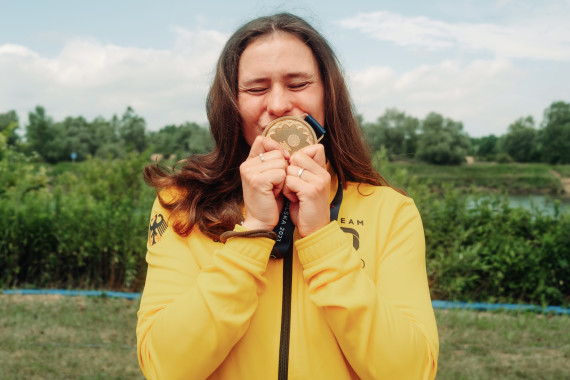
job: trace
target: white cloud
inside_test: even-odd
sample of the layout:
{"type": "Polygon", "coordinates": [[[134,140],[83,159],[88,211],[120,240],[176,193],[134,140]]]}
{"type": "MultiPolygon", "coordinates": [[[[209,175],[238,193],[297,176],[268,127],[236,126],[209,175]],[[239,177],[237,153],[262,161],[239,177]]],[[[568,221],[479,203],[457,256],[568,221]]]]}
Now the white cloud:
{"type": "Polygon", "coordinates": [[[26,47],[10,44],[0,45],[0,103],[4,108],[0,112],[12,109],[18,110],[22,125],[26,123],[27,113],[37,105],[44,106],[49,115],[58,121],[67,116],[83,115],[89,119],[100,115],[107,118],[116,113],[121,114],[129,104],[148,121],[149,128],[157,129],[167,124],[188,121],[206,122],[204,101],[212,76],[216,60],[227,37],[220,32],[204,30],[191,31],[178,27],[173,29],[175,40],[171,48],[162,50],[134,48],[101,43],[95,40],[77,39],[68,42],[56,58],[46,58],[26,47]]]}
{"type": "Polygon", "coordinates": [[[512,63],[503,59],[479,60],[466,64],[455,61],[445,61],[435,65],[423,65],[409,71],[399,74],[387,67],[373,67],[360,71],[350,73],[350,86],[357,109],[367,121],[373,121],[384,112],[386,108],[397,108],[422,120],[429,112],[436,112],[455,120],[463,122],[468,133],[473,136],[481,136],[493,133],[499,135],[505,132],[509,124],[519,117],[534,113],[538,120],[542,109],[548,105],[544,103],[535,104],[536,109],[532,109],[524,99],[527,95],[519,85],[524,79],[525,73],[514,67],[512,63]]]}
{"type": "MultiPolygon", "coordinates": [[[[502,24],[484,23],[446,22],[432,19],[422,16],[414,17],[383,11],[361,14],[342,20],[339,24],[345,28],[357,30],[378,40],[391,42],[397,45],[418,49],[425,49],[430,51],[448,49],[463,49],[471,51],[489,51],[501,58],[524,58],[538,60],[570,61],[570,8],[566,2],[559,6],[550,8],[545,6],[541,14],[534,13],[532,9],[523,17],[518,17],[502,24]]],[[[505,2],[501,7],[508,6],[505,2]]]]}
{"type": "Polygon", "coordinates": [[[5,44],[0,46],[0,56],[5,55],[11,55],[23,57],[28,56],[34,57],[35,58],[39,56],[36,53],[29,49],[25,47],[17,45],[11,44],[5,44]]]}

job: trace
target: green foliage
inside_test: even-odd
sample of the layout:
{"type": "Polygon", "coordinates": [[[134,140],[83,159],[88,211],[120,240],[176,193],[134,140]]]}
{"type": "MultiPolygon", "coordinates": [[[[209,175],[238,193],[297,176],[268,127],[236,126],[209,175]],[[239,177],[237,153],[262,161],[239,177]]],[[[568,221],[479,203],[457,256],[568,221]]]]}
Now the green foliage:
{"type": "Polygon", "coordinates": [[[499,145],[501,152],[505,153],[511,157],[517,162],[533,162],[538,161],[539,156],[538,147],[538,132],[535,128],[534,124],[534,120],[532,116],[528,116],[525,118],[520,118],[508,127],[508,133],[501,138],[499,145]]]}
{"type": "Polygon", "coordinates": [[[365,134],[367,141],[371,146],[373,150],[377,151],[385,146],[388,157],[392,160],[398,159],[413,158],[415,154],[417,146],[419,124],[419,120],[396,109],[387,109],[383,115],[377,119],[376,123],[368,123],[363,125],[363,130],[365,134]]]}
{"type": "Polygon", "coordinates": [[[74,166],[75,170],[65,171],[54,178],[52,170],[26,162],[11,163],[10,171],[16,175],[9,178],[8,186],[0,196],[0,207],[3,211],[3,216],[0,220],[0,286],[23,286],[27,284],[43,287],[55,286],[88,288],[93,287],[134,289],[139,287],[145,271],[144,260],[149,207],[154,197],[154,191],[143,184],[141,172],[145,162],[141,155],[130,155],[124,160],[102,161],[95,158],[74,166]]]}
{"type": "Polygon", "coordinates": [[[570,165],[556,165],[553,169],[557,172],[563,177],[570,177],[570,165]]]}
{"type": "Polygon", "coordinates": [[[0,113],[0,134],[3,135],[6,140],[7,145],[16,145],[20,139],[16,131],[19,127],[18,117],[15,111],[12,110],[5,113],[0,113]]]}
{"type": "Polygon", "coordinates": [[[128,107],[120,120],[116,115],[109,121],[99,117],[90,122],[82,117],[67,117],[61,122],[55,122],[49,117],[43,107],[37,106],[35,110],[29,114],[29,122],[27,126],[27,148],[30,152],[34,151],[38,153],[42,160],[49,163],[55,163],[65,161],[71,161],[71,154],[75,152],[78,162],[94,156],[107,159],[118,158],[124,158],[127,152],[136,152],[141,153],[147,148],[146,124],[145,120],[136,114],[132,108],[128,107]]]}
{"type": "MultiPolygon", "coordinates": [[[[192,154],[209,152],[214,146],[213,140],[208,129],[201,127],[194,123],[185,123],[179,126],[169,125],[156,132],[146,132],[146,121],[129,106],[120,118],[115,115],[109,120],[99,117],[90,122],[82,117],[67,117],[61,122],[54,122],[47,114],[43,107],[37,106],[35,110],[29,114],[29,122],[26,128],[27,132],[27,142],[26,149],[28,153],[37,152],[42,161],[49,163],[58,163],[72,160],[71,154],[75,153],[77,161],[83,161],[91,157],[97,157],[103,159],[125,158],[127,154],[132,152],[141,153],[148,150],[167,158],[175,156],[182,159],[192,154]]],[[[0,114],[0,132],[6,129],[2,124],[2,120],[11,118],[16,114],[12,111],[4,115],[0,114]]]]}
{"type": "Polygon", "coordinates": [[[16,122],[11,122],[11,123],[4,128],[5,129],[0,130],[0,160],[6,152],[10,149],[10,138],[15,130],[18,126],[16,122]]]}
{"type": "MultiPolygon", "coordinates": [[[[471,192],[471,188],[482,189],[488,192],[505,192],[511,194],[560,194],[564,191],[560,181],[551,171],[552,167],[545,164],[506,164],[480,163],[458,166],[441,166],[415,162],[409,163],[398,162],[396,163],[389,163],[388,168],[404,169],[411,175],[416,176],[420,181],[429,183],[431,191],[441,192],[444,185],[452,185],[463,192],[471,192]]],[[[564,166],[559,166],[555,168],[564,168],[564,166]]]]}
{"type": "Polygon", "coordinates": [[[208,129],[201,127],[194,123],[186,123],[178,126],[172,125],[164,127],[157,132],[150,132],[149,137],[150,143],[152,147],[152,152],[162,155],[167,158],[173,155],[180,159],[188,156],[192,154],[206,153],[214,148],[214,143],[208,129]]]}
{"type": "MultiPolygon", "coordinates": [[[[422,216],[426,238],[427,269],[433,298],[468,301],[513,302],[525,302],[541,304],[570,304],[570,227],[570,213],[561,213],[555,204],[555,214],[548,213],[537,208],[530,210],[510,207],[506,195],[483,193],[472,191],[465,193],[459,191],[451,181],[438,184],[438,191],[433,193],[434,183],[426,177],[420,178],[418,174],[431,171],[429,165],[403,165],[387,164],[379,155],[382,172],[391,184],[404,189],[414,200],[422,216]]],[[[516,165],[507,165],[501,169],[497,169],[494,174],[512,172],[516,165]]],[[[535,165],[534,170],[541,171],[542,165],[535,165]]],[[[481,164],[479,169],[495,167],[481,164]]],[[[438,166],[431,166],[435,170],[438,166]]]]}
{"type": "Polygon", "coordinates": [[[29,123],[26,128],[26,137],[29,149],[38,153],[44,159],[49,162],[51,158],[50,150],[52,147],[47,143],[55,141],[57,134],[53,127],[53,121],[46,113],[44,108],[40,106],[37,106],[34,111],[29,113],[29,123]]]}
{"type": "Polygon", "coordinates": [[[553,164],[570,164],[570,103],[560,101],[552,103],[544,112],[544,115],[541,132],[542,153],[544,161],[553,164]]]}
{"type": "MultiPolygon", "coordinates": [[[[148,211],[154,198],[154,191],[142,184],[141,171],[146,162],[142,155],[130,154],[123,160],[103,160],[92,158],[80,163],[61,163],[55,166],[43,166],[24,160],[16,160],[18,154],[8,150],[12,156],[3,155],[0,178],[5,186],[0,193],[0,208],[4,211],[0,223],[0,287],[18,286],[131,289],[140,291],[146,267],[144,260],[148,221],[148,211]]],[[[422,215],[426,236],[427,266],[433,297],[471,301],[501,301],[561,304],[570,302],[570,268],[569,257],[570,237],[570,214],[556,211],[554,215],[510,207],[503,196],[460,192],[451,180],[466,181],[472,178],[502,178],[509,182],[516,182],[507,176],[523,167],[519,165],[477,165],[444,168],[423,164],[406,165],[389,163],[384,150],[376,156],[376,163],[391,183],[406,190],[415,201],[422,215]],[[449,176],[447,180],[435,177],[434,169],[449,176]]],[[[524,165],[527,174],[534,182],[550,171],[546,165],[524,165]]]]}
{"type": "Polygon", "coordinates": [[[422,122],[395,109],[389,109],[374,123],[367,123],[362,126],[365,135],[373,150],[378,151],[384,146],[391,161],[409,158],[414,158],[429,163],[441,165],[457,165],[464,162],[467,154],[472,155],[483,161],[497,161],[503,163],[514,161],[519,162],[546,162],[552,164],[570,164],[570,103],[560,101],[552,103],[545,111],[540,131],[536,129],[534,120],[531,116],[521,117],[510,125],[506,134],[500,137],[492,135],[479,138],[469,138],[463,130],[462,124],[432,112],[422,122]]]}
{"type": "Polygon", "coordinates": [[[135,114],[134,110],[129,106],[123,115],[119,128],[119,134],[128,151],[143,152],[147,146],[147,141],[145,133],[146,127],[146,123],[143,118],[135,114]]]}
{"type": "Polygon", "coordinates": [[[532,302],[546,304],[570,303],[570,285],[566,279],[570,277],[570,269],[567,260],[570,237],[567,232],[570,228],[570,214],[552,216],[531,212],[521,208],[511,209],[507,201],[498,197],[491,199],[475,199],[473,205],[469,207],[467,198],[448,188],[442,198],[420,205],[425,224],[428,258],[428,272],[433,284],[432,291],[437,298],[450,299],[532,302]]]}
{"type": "MultiPolygon", "coordinates": [[[[14,121],[0,133],[0,208],[4,213],[0,221],[0,287],[22,286],[132,289],[140,290],[144,275],[148,212],[154,198],[154,191],[143,184],[141,172],[151,151],[167,155],[205,152],[211,145],[211,138],[205,129],[190,123],[168,127],[137,141],[134,136],[144,131],[144,121],[129,108],[121,119],[114,117],[109,121],[99,118],[90,123],[82,118],[67,118],[62,122],[54,123],[40,106],[29,115],[28,146],[58,165],[37,164],[37,156],[23,154],[7,141],[15,127],[14,121]],[[62,162],[57,154],[75,148],[83,163],[62,162]],[[150,141],[153,146],[142,153],[137,152],[150,141]]],[[[390,152],[386,146],[377,153],[376,163],[391,183],[406,190],[415,201],[423,217],[427,244],[428,272],[434,297],[476,301],[502,300],[556,304],[570,302],[569,277],[570,215],[556,211],[553,215],[513,208],[499,195],[480,196],[472,190],[466,195],[466,189],[485,187],[513,192],[561,192],[560,182],[551,172],[551,167],[543,164],[509,165],[489,164],[439,167],[422,163],[407,164],[389,163],[390,152]]],[[[423,123],[423,133],[419,138],[418,153],[433,154],[438,163],[458,162],[469,148],[461,124],[431,113],[423,123]]],[[[414,129],[413,119],[393,110],[378,120],[384,131],[414,129]]],[[[570,176],[568,167],[560,165],[553,168],[563,176],[570,176]]],[[[395,140],[407,143],[392,146],[393,154],[413,140],[395,140]]]]}
{"type": "Polygon", "coordinates": [[[500,153],[502,154],[497,155],[496,160],[497,163],[501,164],[505,164],[512,163],[513,161],[512,157],[505,153],[500,153]]]}
{"type": "Polygon", "coordinates": [[[445,119],[440,115],[436,113],[430,113],[422,123],[422,133],[419,138],[418,147],[416,155],[420,160],[430,163],[440,165],[458,165],[465,161],[470,142],[468,137],[463,130],[463,126],[461,122],[456,122],[448,118],[445,119]]]}
{"type": "Polygon", "coordinates": [[[445,184],[438,193],[430,192],[431,183],[418,181],[417,177],[404,169],[399,172],[393,169],[389,177],[396,186],[403,187],[415,201],[422,216],[426,238],[427,269],[433,298],[438,299],[447,299],[469,301],[481,301],[526,302],[542,304],[570,304],[570,240],[570,214],[557,212],[551,215],[538,209],[532,211],[510,207],[507,198],[503,196],[476,193],[462,194],[450,184],[445,184]]]}
{"type": "Polygon", "coordinates": [[[478,138],[471,138],[471,147],[470,154],[476,156],[478,160],[487,161],[494,161],[497,155],[498,151],[498,144],[499,138],[491,134],[491,135],[478,138]]]}

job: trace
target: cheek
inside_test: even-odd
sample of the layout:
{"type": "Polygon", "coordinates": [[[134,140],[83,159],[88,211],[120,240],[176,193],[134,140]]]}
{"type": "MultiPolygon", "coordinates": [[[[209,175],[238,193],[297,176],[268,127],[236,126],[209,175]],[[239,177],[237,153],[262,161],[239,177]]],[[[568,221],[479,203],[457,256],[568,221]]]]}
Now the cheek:
{"type": "Polygon", "coordinates": [[[325,124],[325,111],[324,100],[324,96],[321,97],[316,97],[315,104],[314,102],[313,109],[314,115],[312,115],[323,127],[325,124]]]}
{"type": "Polygon", "coordinates": [[[253,111],[252,107],[247,104],[247,102],[239,101],[238,99],[238,108],[241,120],[241,125],[242,133],[247,143],[251,146],[256,136],[256,121],[255,112],[251,112],[253,111]]]}
{"type": "Polygon", "coordinates": [[[256,109],[255,102],[245,97],[242,98],[238,97],[238,108],[240,116],[243,122],[248,124],[254,122],[255,122],[256,113],[256,109]]]}

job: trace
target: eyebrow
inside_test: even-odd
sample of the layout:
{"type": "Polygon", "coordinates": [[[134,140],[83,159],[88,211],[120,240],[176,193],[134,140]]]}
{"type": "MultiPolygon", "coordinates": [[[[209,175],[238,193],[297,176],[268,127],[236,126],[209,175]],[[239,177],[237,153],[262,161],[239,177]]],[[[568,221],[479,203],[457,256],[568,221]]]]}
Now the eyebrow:
{"type": "MultiPolygon", "coordinates": [[[[285,75],[285,79],[287,80],[294,79],[312,79],[316,76],[315,75],[307,72],[292,72],[294,73],[289,73],[285,75]]],[[[270,79],[266,77],[257,77],[259,78],[255,78],[249,79],[240,84],[240,86],[247,86],[265,83],[270,79]]]]}

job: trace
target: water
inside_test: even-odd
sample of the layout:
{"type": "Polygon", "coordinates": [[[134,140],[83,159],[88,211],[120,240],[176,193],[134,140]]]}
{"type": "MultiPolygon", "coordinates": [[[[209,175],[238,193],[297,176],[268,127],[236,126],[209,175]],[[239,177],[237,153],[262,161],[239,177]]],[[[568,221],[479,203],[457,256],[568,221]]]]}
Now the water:
{"type": "Polygon", "coordinates": [[[559,209],[560,213],[570,213],[570,198],[566,197],[565,198],[545,195],[509,195],[509,205],[512,207],[521,207],[528,210],[532,210],[537,208],[550,214],[554,214],[555,207],[555,203],[559,203],[559,209]]]}
{"type": "MultiPolygon", "coordinates": [[[[538,210],[554,216],[555,210],[555,204],[559,204],[558,208],[560,213],[570,213],[570,197],[559,197],[548,195],[510,195],[508,198],[509,206],[512,208],[516,208],[521,207],[527,210],[538,210]]],[[[468,204],[472,207],[474,207],[476,202],[470,201],[468,204]]],[[[478,199],[485,199],[485,196],[478,199]]]]}

